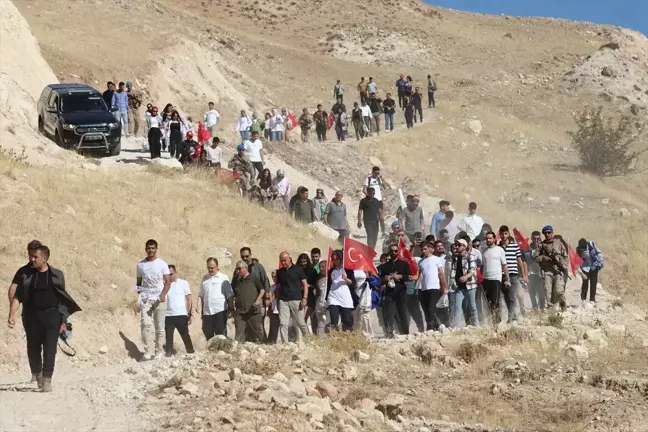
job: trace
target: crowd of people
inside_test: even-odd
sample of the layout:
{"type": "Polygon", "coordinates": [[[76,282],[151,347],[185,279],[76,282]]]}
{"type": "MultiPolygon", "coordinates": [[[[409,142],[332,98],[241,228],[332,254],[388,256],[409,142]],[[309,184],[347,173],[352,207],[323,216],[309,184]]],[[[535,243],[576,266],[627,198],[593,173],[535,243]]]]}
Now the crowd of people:
{"type": "MultiPolygon", "coordinates": [[[[295,263],[290,252],[280,252],[278,268],[268,273],[265,266],[253,256],[251,247],[242,247],[231,277],[222,272],[217,257],[207,257],[205,275],[200,282],[197,306],[193,300],[189,282],[181,277],[181,269],[158,258],[158,243],[152,239],[145,243],[146,257],[136,265],[136,282],[141,319],[141,333],[144,350],[143,360],[174,355],[174,334],[177,329],[187,353],[195,352],[189,331],[194,313],[200,316],[202,331],[207,341],[217,335],[227,336],[228,318],[234,320],[235,333],[229,336],[240,342],[271,343],[299,342],[301,336],[339,331],[358,331],[368,338],[376,336],[370,314],[375,308],[383,336],[390,338],[398,334],[409,334],[412,321],[419,332],[499,323],[501,315],[500,302],[504,302],[508,323],[528,313],[524,300],[528,291],[533,312],[542,313],[555,307],[566,308],[565,287],[571,271],[582,278],[581,300],[595,302],[598,273],[603,267],[603,254],[593,241],[580,240],[575,251],[548,225],[531,233],[530,240],[503,224],[496,232],[476,214],[477,203],[469,203],[469,214],[455,224],[447,200],[439,203],[440,210],[433,216],[429,234],[425,235],[424,222],[416,196],[410,195],[391,226],[392,231],[385,239],[378,267],[368,258],[361,268],[357,266],[359,253],[371,258],[377,255],[373,248],[346,237],[340,250],[330,250],[325,260],[319,248],[299,254],[295,263]]],[[[33,380],[44,391],[50,391],[58,340],[71,337],[69,316],[81,309],[66,290],[64,272],[49,265],[50,249],[35,239],[28,244],[28,263],[16,271],[8,292],[10,307],[8,326],[14,328],[19,305],[23,304],[22,319],[27,338],[27,351],[33,380]]]]}

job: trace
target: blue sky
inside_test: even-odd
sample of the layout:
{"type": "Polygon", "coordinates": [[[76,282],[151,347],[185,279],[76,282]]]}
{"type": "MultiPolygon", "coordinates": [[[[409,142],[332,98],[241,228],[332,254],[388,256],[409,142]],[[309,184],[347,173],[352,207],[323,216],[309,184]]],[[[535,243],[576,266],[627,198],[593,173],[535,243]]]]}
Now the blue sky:
{"type": "Polygon", "coordinates": [[[523,16],[544,16],[615,25],[632,28],[648,36],[648,0],[507,0],[422,0],[428,3],[442,7],[481,13],[514,15],[523,16]]]}

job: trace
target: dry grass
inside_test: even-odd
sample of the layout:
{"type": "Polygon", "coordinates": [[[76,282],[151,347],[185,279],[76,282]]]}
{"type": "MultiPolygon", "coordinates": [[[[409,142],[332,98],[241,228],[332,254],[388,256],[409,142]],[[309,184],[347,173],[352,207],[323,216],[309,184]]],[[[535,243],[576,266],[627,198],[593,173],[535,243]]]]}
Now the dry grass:
{"type": "Polygon", "coordinates": [[[310,337],[309,340],[313,345],[330,353],[340,353],[349,355],[355,350],[359,350],[367,353],[371,353],[375,351],[376,347],[370,343],[368,339],[363,336],[361,332],[333,332],[321,337],[310,337]]]}
{"type": "Polygon", "coordinates": [[[463,342],[454,351],[454,355],[462,360],[467,363],[472,363],[479,360],[488,355],[489,351],[487,347],[479,343],[463,342]]]}
{"type": "MultiPolygon", "coordinates": [[[[77,318],[87,319],[89,312],[109,311],[116,316],[119,309],[132,304],[136,297],[132,289],[135,283],[135,264],[144,257],[144,244],[148,238],[155,238],[160,244],[159,255],[168,262],[176,264],[180,276],[190,282],[196,305],[200,279],[205,272],[205,259],[214,253],[215,247],[230,248],[235,263],[240,246],[250,245],[254,255],[270,270],[277,264],[279,252],[285,249],[295,253],[317,246],[326,251],[327,241],[313,237],[306,227],[296,226],[284,216],[272,213],[237,197],[227,189],[205,180],[205,173],[161,175],[131,172],[93,172],[17,166],[16,161],[0,155],[0,217],[5,235],[0,240],[0,277],[7,282],[25,259],[25,244],[36,237],[52,249],[51,264],[65,272],[68,289],[85,310],[77,318]]],[[[11,346],[19,342],[18,332],[13,336],[3,332],[3,340],[11,346]]],[[[80,325],[75,326],[75,337],[97,330],[80,325]]],[[[0,302],[0,315],[7,315],[7,301],[0,302]]],[[[3,349],[0,360],[4,361],[11,357],[10,350],[3,349]]],[[[227,267],[221,270],[230,275],[233,268],[227,267]]],[[[98,339],[89,345],[103,344],[98,339]]],[[[109,340],[116,335],[105,335],[109,340]]]]}

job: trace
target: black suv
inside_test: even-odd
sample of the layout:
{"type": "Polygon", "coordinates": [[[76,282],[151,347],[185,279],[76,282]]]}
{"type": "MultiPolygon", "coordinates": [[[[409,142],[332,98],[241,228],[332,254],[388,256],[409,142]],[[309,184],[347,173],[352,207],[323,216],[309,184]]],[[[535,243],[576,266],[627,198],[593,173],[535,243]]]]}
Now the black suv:
{"type": "Polygon", "coordinates": [[[44,88],[37,103],[38,117],[38,127],[40,132],[51,137],[59,146],[79,150],[104,150],[111,155],[118,155],[121,150],[121,125],[107,106],[100,93],[89,85],[81,84],[50,84],[44,88]]]}

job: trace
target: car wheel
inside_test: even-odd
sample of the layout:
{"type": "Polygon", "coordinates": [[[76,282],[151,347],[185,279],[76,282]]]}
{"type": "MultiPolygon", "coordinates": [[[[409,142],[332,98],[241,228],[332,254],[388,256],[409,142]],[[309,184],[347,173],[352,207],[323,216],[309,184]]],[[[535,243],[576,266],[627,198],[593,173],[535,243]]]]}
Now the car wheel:
{"type": "Polygon", "coordinates": [[[116,156],[120,154],[121,150],[121,142],[120,142],[111,150],[110,151],[110,156],[116,156]]]}
{"type": "Polygon", "coordinates": [[[53,138],[55,143],[60,147],[64,147],[63,145],[63,141],[58,130],[58,129],[54,131],[54,136],[53,138]]]}
{"type": "Polygon", "coordinates": [[[39,117],[38,120],[38,130],[41,134],[45,135],[44,124],[42,117],[39,117]]]}

